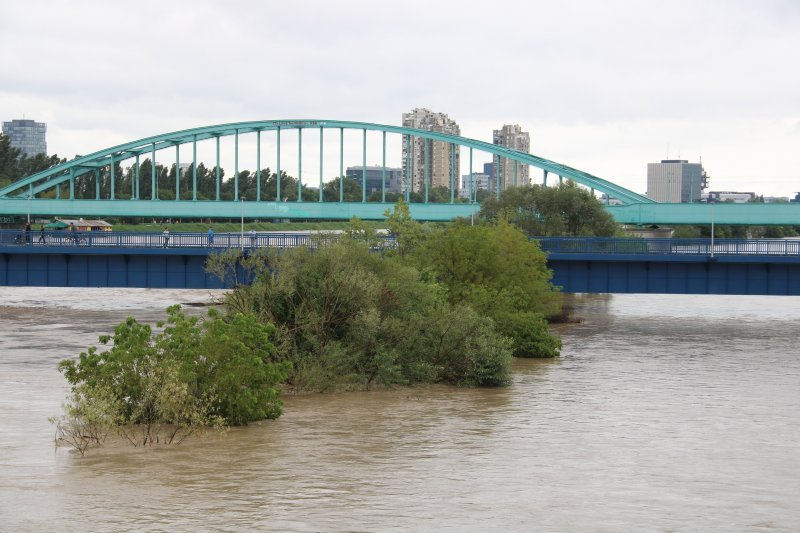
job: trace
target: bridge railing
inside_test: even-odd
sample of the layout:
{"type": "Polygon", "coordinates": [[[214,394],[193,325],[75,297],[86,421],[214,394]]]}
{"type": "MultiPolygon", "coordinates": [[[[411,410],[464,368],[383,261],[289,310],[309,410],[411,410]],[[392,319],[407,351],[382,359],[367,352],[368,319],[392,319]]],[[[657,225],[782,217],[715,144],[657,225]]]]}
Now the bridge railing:
{"type": "Polygon", "coordinates": [[[543,251],[550,253],[613,254],[624,254],[669,255],[673,254],[688,255],[729,255],[800,255],[800,239],[715,239],[712,244],[710,239],[639,238],[565,237],[536,237],[543,251]]]}
{"type": "MultiPolygon", "coordinates": [[[[235,232],[215,233],[211,237],[206,233],[164,233],[81,231],[72,232],[63,230],[42,232],[37,230],[26,233],[20,230],[0,230],[0,246],[54,246],[142,248],[212,248],[216,249],[239,248],[245,249],[262,248],[288,248],[302,246],[313,246],[338,239],[340,234],[334,232],[235,232]]],[[[540,244],[543,251],[550,253],[664,255],[800,255],[800,239],[715,239],[712,246],[711,239],[565,237],[534,237],[540,244]]],[[[392,248],[396,244],[392,235],[378,235],[377,249],[392,248]]]]}
{"type": "MultiPolygon", "coordinates": [[[[114,247],[131,248],[201,248],[206,247],[223,249],[232,248],[286,248],[302,246],[313,246],[338,239],[338,234],[331,232],[257,232],[253,234],[247,232],[202,233],[153,233],[131,232],[83,231],[74,232],[63,230],[41,232],[36,230],[27,233],[21,230],[0,230],[0,246],[38,246],[114,247]]],[[[380,237],[382,241],[381,247],[391,247],[393,240],[390,236],[385,235],[380,237]]]]}

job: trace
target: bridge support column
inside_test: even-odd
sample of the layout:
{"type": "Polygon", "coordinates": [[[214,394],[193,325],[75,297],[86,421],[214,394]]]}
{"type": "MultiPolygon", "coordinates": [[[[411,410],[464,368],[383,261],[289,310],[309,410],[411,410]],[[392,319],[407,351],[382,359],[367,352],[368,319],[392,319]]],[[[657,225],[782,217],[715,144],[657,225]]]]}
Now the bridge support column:
{"type": "Polygon", "coordinates": [[[175,175],[175,200],[178,201],[180,200],[180,155],[179,144],[176,144],[176,152],[175,175]]]}
{"type": "Polygon", "coordinates": [[[297,196],[297,202],[302,202],[302,127],[298,127],[298,157],[297,196]]]}
{"type": "Polygon", "coordinates": [[[277,170],[276,179],[276,202],[281,202],[281,161],[280,157],[281,153],[281,128],[282,127],[278,126],[276,131],[277,139],[277,157],[276,172],[277,170]]]}
{"type": "Polygon", "coordinates": [[[195,201],[197,200],[197,135],[193,135],[193,162],[192,169],[193,167],[192,184],[192,200],[195,201]]]}
{"type": "Polygon", "coordinates": [[[339,203],[343,202],[344,198],[343,193],[344,185],[343,154],[344,128],[340,128],[340,157],[339,196],[339,203]]]}
{"type": "Polygon", "coordinates": [[[386,198],[385,199],[386,180],[386,132],[385,129],[382,133],[382,185],[381,202],[385,204],[386,198]]]}
{"type": "Polygon", "coordinates": [[[319,200],[320,204],[324,200],[323,195],[323,133],[324,128],[321,125],[319,128],[319,192],[318,190],[319,196],[318,202],[319,200]]]}
{"type": "Polygon", "coordinates": [[[151,199],[153,200],[157,199],[157,193],[156,170],[156,152],[155,143],[152,144],[151,161],[151,199]]]}
{"type": "Polygon", "coordinates": [[[362,203],[366,203],[366,182],[367,144],[367,130],[363,128],[362,133],[363,131],[362,154],[362,203]]]}
{"type": "Polygon", "coordinates": [[[140,196],[140,157],[137,153],[135,160],[135,169],[134,182],[132,188],[132,198],[138,200],[140,196]]]}
{"type": "Polygon", "coordinates": [[[235,161],[234,184],[234,196],[233,200],[238,202],[239,198],[239,168],[238,164],[239,152],[239,131],[240,130],[236,129],[235,134],[235,161]]]}
{"type": "Polygon", "coordinates": [[[221,180],[220,171],[220,138],[218,134],[216,137],[216,189],[215,200],[220,202],[220,184],[221,180]]]}

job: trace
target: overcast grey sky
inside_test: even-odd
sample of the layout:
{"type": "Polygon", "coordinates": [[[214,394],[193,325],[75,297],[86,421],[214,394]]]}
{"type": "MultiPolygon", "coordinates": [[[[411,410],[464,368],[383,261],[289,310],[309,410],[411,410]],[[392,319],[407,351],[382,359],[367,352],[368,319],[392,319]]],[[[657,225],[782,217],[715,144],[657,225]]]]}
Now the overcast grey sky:
{"type": "Polygon", "coordinates": [[[646,164],[668,157],[703,161],[714,190],[743,190],[785,196],[800,190],[800,0],[548,1],[296,1],[292,2],[220,1],[123,2],[0,0],[0,119],[27,117],[48,123],[48,150],[69,157],[155,134],[213,124],[257,119],[316,118],[399,124],[402,113],[419,106],[447,113],[460,124],[463,136],[490,141],[493,128],[516,122],[532,134],[532,153],[587,171],[643,193],[646,188],[646,164]]]}

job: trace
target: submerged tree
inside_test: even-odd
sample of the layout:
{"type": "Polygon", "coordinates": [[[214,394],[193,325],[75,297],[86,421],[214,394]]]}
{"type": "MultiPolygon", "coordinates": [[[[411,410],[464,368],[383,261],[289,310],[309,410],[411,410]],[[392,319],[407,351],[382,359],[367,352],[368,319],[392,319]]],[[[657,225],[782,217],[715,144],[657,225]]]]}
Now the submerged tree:
{"type": "Polygon", "coordinates": [[[280,415],[282,406],[275,385],[286,378],[287,365],[276,360],[271,338],[275,328],[256,320],[252,315],[232,314],[224,318],[212,309],[204,320],[185,316],[178,305],[168,308],[168,317],[163,332],[154,335],[151,327],[130,317],[116,327],[113,335],[100,337],[101,344],[112,344],[110,349],[101,352],[93,345],[76,360],[70,359],[60,362],[59,368],[71,386],[71,394],[62,417],[54,420],[61,438],[81,451],[90,446],[100,445],[109,432],[117,432],[135,446],[159,443],[177,444],[198,429],[242,424],[280,415]]]}
{"type": "Polygon", "coordinates": [[[524,357],[556,357],[561,346],[560,340],[549,333],[546,318],[561,315],[561,295],[550,282],[553,273],[546,267],[546,258],[536,243],[531,241],[519,230],[503,220],[495,224],[483,224],[472,226],[457,222],[433,234],[417,252],[417,261],[434,271],[437,279],[445,286],[451,304],[468,305],[482,315],[492,318],[500,332],[514,340],[514,355],[524,357]]]}
{"type": "Polygon", "coordinates": [[[462,385],[501,385],[509,380],[512,354],[508,340],[497,333],[491,320],[463,307],[450,305],[441,286],[433,280],[427,280],[416,268],[374,252],[368,233],[356,229],[335,241],[325,240],[315,243],[315,249],[306,247],[283,250],[268,256],[269,268],[253,269],[260,273],[252,285],[239,287],[225,298],[230,313],[253,313],[262,322],[275,324],[277,352],[281,358],[293,362],[288,384],[300,390],[328,390],[342,388],[364,388],[424,382],[441,382],[462,385]]]}

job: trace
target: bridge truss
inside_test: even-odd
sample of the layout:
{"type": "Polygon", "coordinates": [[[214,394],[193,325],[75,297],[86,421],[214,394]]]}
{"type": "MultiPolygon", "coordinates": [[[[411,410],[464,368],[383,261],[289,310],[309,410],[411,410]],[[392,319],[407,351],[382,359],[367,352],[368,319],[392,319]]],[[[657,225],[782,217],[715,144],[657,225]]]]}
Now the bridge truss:
{"type": "MultiPolygon", "coordinates": [[[[475,153],[493,156],[501,168],[513,168],[513,186],[517,186],[518,170],[526,165],[542,170],[541,183],[546,186],[551,175],[560,182],[567,179],[619,201],[623,205],[606,205],[618,222],[633,224],[761,224],[800,225],[800,205],[726,204],[715,207],[704,204],[670,204],[658,203],[616,184],[583,171],[531,154],[473,139],[406,127],[349,121],[302,119],[254,121],[208,126],[157,135],[97,151],[32,175],[0,189],[0,215],[69,216],[116,216],[158,218],[345,219],[355,216],[365,219],[382,219],[390,203],[386,202],[387,135],[401,136],[406,169],[411,167],[416,140],[422,139],[428,149],[424,150],[424,182],[418,191],[424,194],[424,201],[410,202],[411,185],[408,171],[403,174],[403,189],[413,217],[422,220],[448,220],[477,213],[474,160],[475,153]],[[268,195],[262,189],[262,134],[274,135],[276,174],[281,177],[282,141],[297,141],[296,201],[287,201],[278,178],[275,192],[268,195]],[[449,145],[451,158],[457,148],[466,152],[468,160],[465,200],[458,196],[460,167],[451,159],[449,182],[449,202],[434,202],[429,199],[431,188],[429,149],[434,142],[449,145]],[[362,170],[360,201],[345,201],[344,141],[361,142],[362,170]],[[240,194],[240,138],[255,137],[256,188],[254,201],[244,202],[240,194]],[[216,181],[214,198],[206,199],[198,197],[198,142],[214,143],[216,181]],[[369,201],[367,191],[367,149],[368,131],[379,136],[382,162],[382,185],[380,201],[369,201]],[[319,138],[315,153],[318,157],[318,194],[313,201],[303,197],[303,156],[304,137],[319,138]],[[220,139],[233,137],[233,193],[226,199],[221,196],[221,174],[220,139]],[[175,199],[159,200],[158,162],[165,159],[175,162],[175,199]],[[338,142],[338,168],[324,168],[324,147],[332,135],[338,142]],[[332,201],[323,199],[323,180],[326,171],[336,175],[339,198],[332,201]],[[76,198],[76,183],[93,181],[96,193],[92,199],[76,198]],[[190,148],[191,176],[182,177],[180,169],[181,154],[190,148]],[[124,163],[132,175],[129,189],[120,191],[124,163]],[[142,166],[148,159],[150,176],[143,175],[142,166]],[[142,194],[144,182],[149,179],[150,194],[142,194]],[[181,189],[181,179],[192,180],[190,187],[181,189]],[[174,149],[174,160],[164,154],[174,149]]],[[[500,194],[501,182],[496,178],[493,193],[500,194]]]]}
{"type": "MultiPolygon", "coordinates": [[[[31,213],[37,215],[53,215],[232,218],[241,216],[243,208],[239,193],[240,138],[246,135],[256,136],[256,198],[246,206],[247,218],[324,219],[348,219],[355,215],[367,219],[382,219],[386,210],[386,134],[400,135],[405,148],[406,168],[410,168],[416,139],[447,144],[467,151],[469,160],[468,201],[458,198],[459,171],[454,164],[450,166],[450,202],[437,204],[428,200],[431,187],[428,156],[432,150],[425,150],[424,202],[411,203],[412,215],[419,219],[446,220],[476,212],[474,182],[474,151],[498,157],[500,166],[513,165],[514,186],[522,164],[542,169],[542,183],[546,184],[551,174],[560,180],[568,179],[617,199],[627,205],[653,202],[643,196],[596,176],[534,155],[477,140],[435,132],[396,126],[346,121],[305,119],[244,122],[203,127],[158,135],[101,150],[40,172],[0,189],[0,214],[31,213]],[[272,132],[276,141],[276,175],[281,175],[281,142],[290,131],[297,140],[298,164],[297,201],[284,202],[281,180],[277,180],[277,191],[269,198],[262,194],[261,158],[262,134],[272,132]],[[157,165],[165,150],[174,150],[175,168],[180,166],[182,148],[191,148],[191,192],[182,196],[180,172],[176,172],[174,200],[158,200],[157,165]],[[346,138],[355,138],[361,139],[363,167],[360,202],[344,202],[344,146],[346,138]],[[216,150],[216,197],[210,200],[199,199],[197,192],[197,144],[203,141],[214,141],[216,150]],[[318,136],[319,192],[315,202],[304,200],[300,190],[304,184],[302,172],[304,134],[318,136]],[[380,133],[383,176],[381,202],[369,202],[367,191],[367,131],[380,133]],[[325,138],[332,133],[339,141],[338,189],[340,196],[338,201],[323,201],[323,150],[325,138]],[[220,194],[220,138],[234,137],[233,199],[223,200],[220,194]],[[75,185],[78,180],[93,180],[96,188],[95,199],[76,199],[75,185]],[[120,169],[123,162],[133,169],[134,175],[130,190],[119,191],[120,169]],[[146,198],[140,194],[142,181],[150,178],[150,194],[146,198]],[[143,158],[149,158],[150,177],[141,174],[143,158]],[[105,193],[101,195],[101,182],[105,193]]],[[[410,201],[411,185],[407,172],[404,178],[405,198],[410,201]]],[[[495,180],[495,195],[500,193],[500,180],[495,180]]]]}

